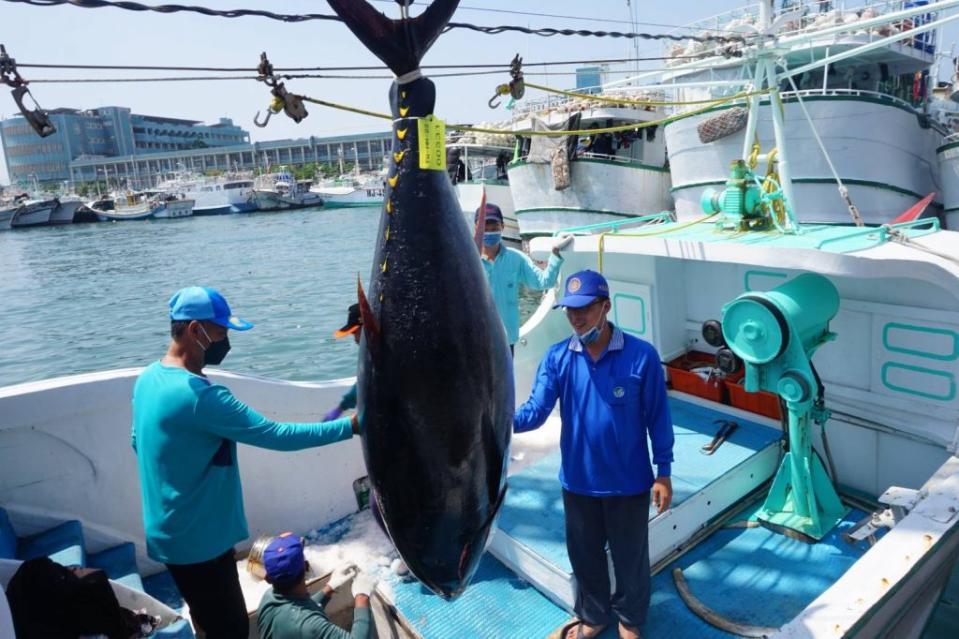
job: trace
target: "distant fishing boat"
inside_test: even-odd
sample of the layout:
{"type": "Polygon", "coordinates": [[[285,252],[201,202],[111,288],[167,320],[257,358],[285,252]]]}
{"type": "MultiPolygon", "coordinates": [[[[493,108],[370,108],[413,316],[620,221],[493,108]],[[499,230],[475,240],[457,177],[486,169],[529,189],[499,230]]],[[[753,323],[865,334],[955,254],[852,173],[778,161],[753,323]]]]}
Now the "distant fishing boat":
{"type": "Polygon", "coordinates": [[[78,214],[84,206],[83,201],[77,195],[63,195],[56,198],[57,204],[52,211],[48,224],[53,225],[70,224],[75,222],[78,214]]]}
{"type": "Polygon", "coordinates": [[[325,181],[311,187],[311,192],[323,198],[325,208],[364,207],[373,207],[382,206],[385,186],[383,176],[370,174],[358,174],[356,175],[346,175],[331,181],[325,181]]]}
{"type": "Polygon", "coordinates": [[[157,190],[195,201],[192,215],[214,215],[254,211],[257,207],[253,196],[254,180],[248,177],[213,177],[191,176],[183,174],[172,179],[160,183],[157,190]]]}
{"type": "Polygon", "coordinates": [[[266,211],[284,210],[322,206],[324,201],[321,195],[310,190],[311,181],[297,181],[293,175],[286,171],[281,171],[262,175],[255,179],[253,194],[255,202],[255,210],[266,211]]]}
{"type": "MultiPolygon", "coordinates": [[[[561,228],[613,221],[646,213],[672,209],[670,173],[666,160],[665,138],[661,127],[645,125],[664,116],[661,108],[612,104],[598,100],[573,97],[551,98],[517,104],[512,128],[516,131],[543,130],[597,130],[588,137],[567,136],[560,138],[523,136],[517,157],[508,165],[509,181],[521,234],[524,240],[543,235],[550,235],[561,228]],[[602,132],[604,128],[631,125],[642,127],[634,131],[602,132]]],[[[616,88],[600,89],[604,97],[623,98],[616,88]]],[[[660,93],[652,91],[644,97],[661,99],[660,93]]]]}
{"type": "Polygon", "coordinates": [[[193,199],[179,198],[170,195],[160,196],[155,192],[129,193],[122,198],[115,199],[113,207],[109,209],[95,211],[101,221],[124,221],[143,220],[153,218],[163,219],[187,217],[193,215],[193,199]]]}
{"type": "Polygon", "coordinates": [[[58,203],[57,199],[28,199],[20,201],[22,202],[15,212],[10,225],[14,228],[20,228],[36,226],[41,226],[49,224],[51,216],[58,203]]]}

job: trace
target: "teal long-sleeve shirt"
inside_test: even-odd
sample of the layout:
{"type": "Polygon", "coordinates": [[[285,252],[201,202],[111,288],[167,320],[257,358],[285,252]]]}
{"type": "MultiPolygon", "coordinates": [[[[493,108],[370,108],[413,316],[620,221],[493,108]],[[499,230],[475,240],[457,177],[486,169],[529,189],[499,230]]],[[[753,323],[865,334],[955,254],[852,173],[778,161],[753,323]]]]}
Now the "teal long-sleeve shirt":
{"type": "Polygon", "coordinates": [[[352,438],[350,418],[318,423],[286,423],[269,420],[235,398],[227,388],[184,369],[155,362],[143,371],[135,384],[132,403],[133,417],[131,442],[138,461],[148,556],[157,561],[173,564],[199,563],[219,556],[249,535],[244,511],[236,445],[242,443],[275,450],[290,451],[319,446],[352,438]]]}
{"type": "Polygon", "coordinates": [[[260,639],[368,639],[370,635],[370,608],[354,608],[353,622],[350,633],[332,623],[326,615],[323,605],[325,597],[321,591],[310,597],[291,597],[277,593],[271,588],[263,596],[257,612],[257,627],[260,639]]]}
{"type": "Polygon", "coordinates": [[[535,290],[544,290],[555,285],[563,259],[551,253],[546,269],[540,269],[535,265],[530,257],[518,250],[502,246],[494,260],[483,259],[482,263],[492,290],[494,302],[505,328],[509,344],[515,344],[519,338],[519,299],[520,285],[535,290]]]}

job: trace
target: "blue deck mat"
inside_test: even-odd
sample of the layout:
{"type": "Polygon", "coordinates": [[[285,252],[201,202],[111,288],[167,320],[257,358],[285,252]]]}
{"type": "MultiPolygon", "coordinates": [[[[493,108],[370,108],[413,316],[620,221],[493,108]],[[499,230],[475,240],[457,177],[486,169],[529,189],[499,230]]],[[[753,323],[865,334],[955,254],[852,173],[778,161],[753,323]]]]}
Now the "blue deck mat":
{"type": "MultiPolygon", "coordinates": [[[[647,623],[641,629],[645,639],[727,639],[732,636],[709,625],[689,611],[676,592],[671,572],[674,567],[682,567],[692,593],[711,609],[739,623],[778,627],[791,619],[838,579],[868,549],[865,543],[850,547],[840,536],[865,514],[854,509],[822,542],[812,545],[787,538],[764,528],[742,529],[721,529],[653,578],[653,594],[647,623]]],[[[445,602],[414,580],[392,584],[399,613],[426,639],[493,638],[542,639],[571,619],[569,615],[493,558],[486,554],[469,589],[455,602],[445,602]]],[[[599,638],[612,639],[618,636],[613,623],[599,638]]],[[[737,519],[747,519],[759,505],[755,504],[737,519]]]]}
{"type": "Polygon", "coordinates": [[[505,638],[541,639],[568,620],[568,614],[548,600],[533,587],[512,573],[501,563],[487,553],[483,558],[471,584],[464,594],[454,601],[448,602],[435,595],[415,580],[392,583],[396,607],[407,621],[426,639],[452,639],[505,638]]]}
{"type": "MultiPolygon", "coordinates": [[[[702,455],[700,448],[711,441],[719,427],[715,420],[731,419],[728,414],[675,398],[670,398],[670,408],[674,424],[675,442],[674,451],[675,461],[672,466],[673,504],[677,505],[753,455],[779,439],[781,435],[779,430],[737,418],[740,428],[712,455],[702,455]]],[[[564,519],[561,488],[558,482],[560,455],[556,453],[509,478],[509,490],[496,526],[561,570],[571,571],[566,551],[564,519]]],[[[651,519],[656,512],[651,508],[651,519]]]]}
{"type": "MultiPolygon", "coordinates": [[[[706,606],[729,619],[745,624],[779,627],[795,616],[846,572],[869,548],[865,541],[853,546],[842,540],[841,535],[866,514],[854,508],[819,544],[809,544],[791,539],[762,527],[749,529],[721,529],[654,577],[650,612],[642,633],[649,639],[668,637],[706,639],[732,636],[707,624],[690,612],[676,591],[671,572],[674,567],[682,567],[691,592],[706,606]]],[[[760,505],[756,504],[737,519],[747,519],[760,505]]]]}

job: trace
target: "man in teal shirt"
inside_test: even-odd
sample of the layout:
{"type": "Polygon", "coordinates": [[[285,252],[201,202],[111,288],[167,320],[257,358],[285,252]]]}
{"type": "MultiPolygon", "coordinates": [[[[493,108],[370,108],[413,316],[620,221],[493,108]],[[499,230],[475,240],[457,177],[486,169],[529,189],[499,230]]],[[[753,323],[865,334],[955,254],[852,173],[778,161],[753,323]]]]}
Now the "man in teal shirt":
{"type": "Polygon", "coordinates": [[[313,423],[283,423],[269,420],[235,398],[225,386],[213,383],[202,373],[205,365],[218,365],[229,350],[228,330],[248,331],[253,325],[232,315],[226,300],[215,289],[193,286],[178,291],[169,301],[172,339],[165,356],[142,371],[134,387],[132,442],[138,461],[148,556],[166,564],[195,621],[210,639],[247,637],[248,619],[233,554],[233,545],[249,536],[245,518],[236,449],[237,442],[278,450],[294,451],[350,439],[358,428],[355,418],[313,423]]]}
{"type": "MultiPolygon", "coordinates": [[[[573,240],[572,236],[562,237],[555,243],[545,271],[537,267],[530,257],[518,250],[502,246],[503,216],[499,206],[487,203],[485,211],[485,232],[483,236],[482,263],[493,294],[494,303],[503,322],[511,352],[519,338],[519,300],[520,284],[532,290],[545,290],[555,285],[563,259],[559,252],[573,240]]],[[[479,224],[479,210],[477,210],[473,223],[479,224]]]]}
{"type": "Polygon", "coordinates": [[[324,589],[310,596],[305,579],[307,564],[304,558],[302,540],[290,533],[285,533],[269,542],[263,554],[263,563],[267,581],[273,586],[262,597],[257,613],[257,628],[260,639],[369,639],[371,631],[370,596],[376,581],[368,573],[354,573],[355,567],[334,571],[324,589]],[[333,624],[327,616],[324,607],[334,591],[352,577],[352,593],[354,598],[353,623],[349,632],[333,624]]]}

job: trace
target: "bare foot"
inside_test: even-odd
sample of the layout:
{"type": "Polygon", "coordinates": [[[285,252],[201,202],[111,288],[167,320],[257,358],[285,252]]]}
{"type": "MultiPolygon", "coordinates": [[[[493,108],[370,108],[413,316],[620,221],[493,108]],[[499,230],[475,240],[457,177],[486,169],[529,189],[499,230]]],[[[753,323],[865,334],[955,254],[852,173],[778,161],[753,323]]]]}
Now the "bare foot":
{"type": "Polygon", "coordinates": [[[637,627],[627,626],[620,622],[618,630],[620,639],[643,639],[637,627]]]}

